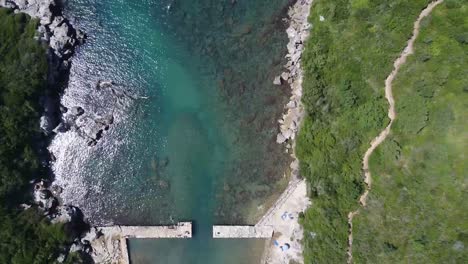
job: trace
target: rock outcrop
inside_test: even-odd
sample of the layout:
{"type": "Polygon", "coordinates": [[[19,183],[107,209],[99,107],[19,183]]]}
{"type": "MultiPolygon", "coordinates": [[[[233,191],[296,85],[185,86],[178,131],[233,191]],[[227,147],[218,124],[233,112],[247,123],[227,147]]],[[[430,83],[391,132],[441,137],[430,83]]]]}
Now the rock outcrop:
{"type": "Polygon", "coordinates": [[[289,59],[287,63],[284,67],[288,70],[275,78],[274,84],[279,85],[286,83],[289,84],[292,90],[292,95],[289,102],[286,106],[286,111],[283,116],[279,121],[280,127],[280,132],[277,136],[277,143],[284,143],[294,139],[298,131],[303,114],[303,108],[301,103],[302,91],[302,84],[303,74],[301,68],[301,58],[305,42],[309,35],[310,24],[308,23],[307,18],[310,12],[312,0],[299,0],[296,4],[291,7],[288,12],[290,25],[286,31],[290,42],[287,44],[288,54],[285,56],[289,59]]]}
{"type": "Polygon", "coordinates": [[[48,68],[48,85],[49,89],[41,100],[44,111],[40,121],[40,127],[46,135],[50,135],[58,124],[59,116],[60,112],[58,111],[59,97],[58,92],[66,81],[71,63],[70,59],[74,53],[76,47],[84,42],[85,38],[85,34],[80,30],[76,30],[66,18],[62,14],[61,9],[55,0],[0,0],[0,7],[4,7],[13,9],[15,13],[24,13],[39,20],[39,26],[37,30],[37,39],[47,44],[49,48],[47,52],[48,68]]]}
{"type": "Polygon", "coordinates": [[[287,70],[275,78],[274,84],[278,85],[289,84],[292,90],[292,94],[289,101],[285,107],[285,112],[279,121],[280,127],[280,133],[277,134],[277,143],[286,145],[286,152],[290,154],[293,159],[290,165],[291,175],[289,186],[269,212],[260,220],[258,224],[271,225],[275,227],[275,234],[278,234],[277,241],[287,242],[288,247],[292,248],[286,252],[282,251],[276,246],[271,246],[266,252],[264,256],[265,263],[275,264],[292,262],[297,263],[304,263],[302,242],[303,229],[298,220],[298,216],[299,212],[304,212],[311,203],[307,195],[307,183],[304,179],[300,180],[299,169],[299,161],[295,155],[295,138],[299,130],[302,119],[304,114],[304,110],[301,102],[303,74],[301,67],[301,58],[305,42],[309,36],[309,30],[311,26],[308,22],[308,18],[313,0],[298,0],[288,11],[290,25],[286,31],[288,35],[289,41],[287,45],[288,53],[286,56],[289,60],[285,66],[287,70]],[[296,210],[294,218],[285,222],[282,216],[286,210],[296,210]]]}
{"type": "MultiPolygon", "coordinates": [[[[48,90],[45,95],[41,98],[40,102],[43,107],[44,111],[39,124],[43,132],[47,135],[64,132],[73,129],[81,136],[86,139],[88,146],[94,146],[102,136],[104,131],[108,130],[114,119],[113,115],[101,116],[96,116],[90,112],[85,114],[85,110],[79,106],[75,106],[69,109],[60,106],[59,93],[66,83],[71,63],[71,58],[74,53],[77,46],[85,41],[85,34],[81,31],[74,28],[69,21],[62,14],[59,4],[54,0],[0,0],[0,6],[14,9],[14,12],[21,12],[38,19],[40,24],[37,30],[37,40],[47,43],[49,47],[47,55],[49,68],[48,77],[48,90]]],[[[111,87],[114,83],[110,81],[103,81],[97,84],[98,88],[103,89],[111,87]]],[[[113,89],[112,93],[122,96],[113,89]]],[[[125,92],[120,92],[127,96],[125,92]]]]}
{"type": "Polygon", "coordinates": [[[96,145],[99,140],[102,136],[104,132],[108,130],[114,121],[114,116],[111,114],[100,116],[93,113],[88,113],[82,108],[78,106],[74,106],[69,109],[65,112],[63,112],[60,124],[53,130],[56,133],[62,133],[70,130],[75,131],[79,135],[86,140],[88,145],[92,146],[96,145]]]}
{"type": "MultiPolygon", "coordinates": [[[[71,59],[77,46],[85,41],[85,34],[79,30],[76,30],[62,14],[59,4],[54,0],[0,0],[0,7],[13,9],[15,13],[25,13],[31,17],[39,20],[36,39],[48,45],[47,56],[48,65],[47,88],[45,95],[40,98],[40,103],[44,109],[39,124],[43,132],[47,135],[51,135],[53,132],[65,130],[65,128],[60,129],[57,127],[59,118],[63,112],[69,112],[69,114],[78,117],[84,114],[84,110],[80,107],[74,107],[68,111],[68,109],[61,107],[59,103],[60,93],[66,84],[71,64],[71,59]]],[[[59,186],[50,184],[48,180],[39,180],[34,184],[33,191],[33,206],[37,206],[53,223],[60,223],[66,225],[76,239],[71,246],[70,252],[78,251],[88,253],[90,249],[89,243],[81,240],[82,233],[88,229],[88,225],[83,221],[83,216],[80,210],[75,206],[61,204],[59,196],[62,190],[59,186]]],[[[57,259],[58,263],[65,262],[67,249],[62,252],[57,259]]],[[[54,160],[54,156],[50,153],[46,161],[54,160]]],[[[31,205],[24,204],[20,206],[27,210],[31,205]]],[[[103,123],[107,125],[109,121],[103,123]]]]}
{"type": "Polygon", "coordinates": [[[82,221],[81,214],[78,208],[68,205],[61,205],[57,196],[61,191],[61,187],[55,185],[49,186],[49,182],[46,180],[40,180],[34,184],[34,189],[33,194],[34,202],[44,213],[51,221],[53,223],[69,223],[78,222],[82,221]]]}
{"type": "Polygon", "coordinates": [[[61,10],[55,0],[0,0],[0,6],[14,9],[17,12],[25,13],[34,18],[39,19],[40,25],[38,29],[38,38],[43,41],[49,44],[49,46],[57,56],[65,60],[69,59],[74,52],[75,47],[79,44],[83,43],[85,37],[84,33],[74,28],[66,18],[62,15],[61,10]]]}

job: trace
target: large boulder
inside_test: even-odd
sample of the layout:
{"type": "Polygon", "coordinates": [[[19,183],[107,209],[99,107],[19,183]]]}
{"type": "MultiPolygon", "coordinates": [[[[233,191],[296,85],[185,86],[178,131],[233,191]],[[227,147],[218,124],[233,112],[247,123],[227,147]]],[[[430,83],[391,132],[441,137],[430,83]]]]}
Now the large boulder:
{"type": "Polygon", "coordinates": [[[69,113],[72,115],[77,116],[81,116],[85,112],[83,108],[79,106],[74,106],[69,109],[69,113]]]}
{"type": "Polygon", "coordinates": [[[63,59],[67,59],[73,54],[75,46],[84,42],[86,36],[82,31],[76,30],[70,24],[67,19],[62,16],[60,11],[57,11],[55,0],[0,0],[0,6],[14,9],[15,12],[28,14],[31,17],[39,19],[40,23],[38,30],[38,38],[47,42],[56,55],[63,59]]]}
{"type": "Polygon", "coordinates": [[[15,3],[11,1],[7,0],[0,0],[0,6],[7,8],[12,8],[12,9],[17,7],[15,3]]]}
{"type": "Polygon", "coordinates": [[[62,206],[58,206],[57,211],[57,213],[53,216],[52,221],[54,223],[65,223],[74,222],[78,220],[79,220],[79,214],[77,208],[68,205],[64,205],[62,206]]]}
{"type": "Polygon", "coordinates": [[[70,37],[71,33],[71,29],[67,23],[61,23],[60,25],[52,29],[52,35],[50,39],[50,47],[55,51],[57,55],[62,56],[67,53],[67,48],[66,50],[67,45],[74,46],[68,42],[72,41],[70,37]]]}
{"type": "Polygon", "coordinates": [[[46,134],[48,134],[52,132],[54,128],[54,125],[50,116],[44,115],[40,117],[40,127],[42,131],[46,134]]]}
{"type": "Polygon", "coordinates": [[[281,144],[285,142],[287,139],[282,135],[284,134],[280,133],[277,135],[277,143],[281,144]]]}
{"type": "Polygon", "coordinates": [[[281,85],[282,84],[281,77],[282,76],[276,76],[273,82],[274,85],[281,85]]]}
{"type": "Polygon", "coordinates": [[[55,6],[55,0],[11,0],[6,2],[14,3],[19,12],[25,13],[31,16],[39,19],[41,24],[44,25],[50,24],[52,19],[53,15],[51,11],[51,7],[55,6]]]}

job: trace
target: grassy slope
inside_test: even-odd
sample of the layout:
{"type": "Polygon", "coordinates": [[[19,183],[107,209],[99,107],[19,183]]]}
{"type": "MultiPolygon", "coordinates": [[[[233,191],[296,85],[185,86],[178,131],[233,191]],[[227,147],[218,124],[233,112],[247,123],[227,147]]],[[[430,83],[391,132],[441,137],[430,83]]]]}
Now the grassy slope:
{"type": "Polygon", "coordinates": [[[354,220],[354,257],[356,263],[465,263],[468,259],[468,165],[467,161],[468,143],[468,3],[461,1],[448,1],[435,8],[431,16],[422,23],[421,32],[415,44],[415,54],[409,57],[407,63],[403,66],[394,83],[394,91],[397,115],[390,137],[376,150],[371,159],[370,169],[373,174],[373,188],[370,193],[368,205],[354,220]]]}
{"type": "MultiPolygon", "coordinates": [[[[25,190],[29,185],[29,180],[39,177],[41,173],[37,154],[34,150],[34,141],[40,138],[38,98],[44,90],[46,83],[47,65],[45,48],[33,38],[36,32],[37,22],[22,14],[15,15],[5,9],[0,8],[0,263],[22,264],[41,263],[49,264],[54,262],[63,244],[71,242],[64,229],[64,225],[51,225],[35,208],[24,211],[17,209],[17,203],[25,200],[25,190]]],[[[78,263],[79,261],[68,257],[68,263],[78,263]]]]}
{"type": "Polygon", "coordinates": [[[398,56],[411,34],[413,24],[420,12],[430,0],[377,0],[373,1],[363,0],[352,1],[344,0],[316,0],[313,5],[310,20],[313,25],[310,39],[307,44],[303,59],[303,65],[305,73],[303,102],[308,112],[298,139],[297,153],[300,160],[302,173],[310,181],[313,205],[306,213],[302,221],[305,228],[305,263],[342,263],[346,262],[347,237],[348,233],[347,214],[358,206],[357,199],[363,191],[363,179],[361,169],[362,157],[370,142],[387,123],[386,111],[388,106],[384,98],[384,80],[391,70],[393,62],[398,56]],[[322,22],[318,21],[320,16],[326,19],[322,22]]]}

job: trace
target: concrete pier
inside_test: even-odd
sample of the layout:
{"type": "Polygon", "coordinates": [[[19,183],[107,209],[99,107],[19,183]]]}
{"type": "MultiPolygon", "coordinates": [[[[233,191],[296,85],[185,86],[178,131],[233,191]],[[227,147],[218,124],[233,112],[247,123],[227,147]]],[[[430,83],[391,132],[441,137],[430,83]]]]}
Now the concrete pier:
{"type": "Polygon", "coordinates": [[[89,234],[90,237],[85,239],[91,242],[92,252],[92,256],[95,263],[124,264],[130,264],[130,259],[128,250],[127,239],[130,238],[137,238],[160,239],[164,238],[181,239],[187,239],[192,237],[192,222],[181,222],[175,225],[165,226],[117,226],[99,227],[95,228],[95,232],[89,234]]]}
{"type": "Polygon", "coordinates": [[[192,238],[192,226],[191,222],[181,222],[176,225],[166,226],[121,226],[99,227],[98,229],[103,233],[109,235],[118,235],[122,237],[129,238],[192,238]]]}
{"type": "Polygon", "coordinates": [[[261,238],[268,239],[273,236],[273,227],[269,226],[223,226],[217,225],[219,226],[213,226],[213,238],[261,238]]]}

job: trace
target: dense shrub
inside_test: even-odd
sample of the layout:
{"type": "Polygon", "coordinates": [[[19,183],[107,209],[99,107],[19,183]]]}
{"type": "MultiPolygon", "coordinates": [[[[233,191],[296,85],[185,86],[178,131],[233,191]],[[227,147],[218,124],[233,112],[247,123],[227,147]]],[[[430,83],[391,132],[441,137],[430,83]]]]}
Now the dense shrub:
{"type": "Polygon", "coordinates": [[[298,139],[297,153],[300,160],[302,173],[310,182],[313,205],[306,213],[303,222],[305,229],[304,247],[306,263],[345,263],[348,233],[347,214],[358,207],[358,198],[363,191],[362,157],[370,142],[388,123],[386,115],[388,106],[384,96],[384,80],[392,70],[393,62],[398,56],[411,34],[413,24],[422,9],[428,4],[429,0],[392,0],[359,1],[339,0],[334,1],[314,0],[310,20],[312,27],[311,36],[307,43],[303,58],[303,65],[305,73],[303,101],[307,114],[298,139]],[[325,21],[320,21],[320,16],[324,17],[325,21]]]}
{"type": "Polygon", "coordinates": [[[29,19],[25,14],[12,15],[5,9],[0,9],[0,136],[0,198],[14,195],[27,184],[29,180],[37,177],[39,167],[37,155],[34,150],[33,145],[40,135],[39,130],[38,99],[40,94],[44,91],[47,69],[47,65],[45,53],[45,48],[33,39],[37,22],[29,19]]]}
{"type": "Polygon", "coordinates": [[[468,164],[466,160],[468,145],[468,118],[467,111],[468,93],[463,89],[468,86],[468,46],[460,37],[468,32],[468,5],[466,1],[447,0],[442,4],[437,6],[421,24],[421,30],[414,47],[415,52],[402,67],[393,83],[393,89],[396,105],[397,117],[392,127],[392,133],[382,145],[377,148],[370,161],[370,168],[373,175],[373,186],[368,200],[368,204],[354,220],[354,258],[356,263],[465,263],[468,258],[468,210],[466,182],[468,175],[468,164]]]}
{"type": "Polygon", "coordinates": [[[40,138],[39,125],[39,110],[38,103],[39,97],[44,91],[46,83],[47,65],[45,47],[34,39],[37,22],[22,14],[14,14],[8,10],[0,8],[0,202],[0,263],[24,264],[35,263],[54,263],[62,244],[70,242],[62,225],[51,225],[37,209],[32,208],[25,211],[16,209],[18,203],[26,199],[25,194],[30,180],[38,177],[42,174],[35,145],[40,138]]]}

